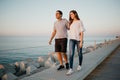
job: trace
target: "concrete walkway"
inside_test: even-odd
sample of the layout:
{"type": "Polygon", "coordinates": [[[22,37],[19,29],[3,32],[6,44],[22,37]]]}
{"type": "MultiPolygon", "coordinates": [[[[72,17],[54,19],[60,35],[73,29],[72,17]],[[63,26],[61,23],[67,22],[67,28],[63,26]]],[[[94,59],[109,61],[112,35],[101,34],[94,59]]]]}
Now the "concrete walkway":
{"type": "Polygon", "coordinates": [[[78,63],[78,58],[75,58],[74,61],[74,73],[70,76],[66,76],[66,74],[67,70],[57,71],[56,68],[50,68],[38,73],[32,75],[24,78],[20,80],[82,80],[92,72],[105,58],[114,50],[120,45],[120,41],[119,39],[114,41],[110,44],[106,45],[105,46],[94,51],[86,54],[83,56],[83,63],[82,68],[80,72],[77,72],[76,67],[77,69],[78,63]]]}
{"type": "Polygon", "coordinates": [[[92,73],[84,80],[120,80],[120,71],[119,73],[120,69],[120,46],[108,57],[106,58],[108,59],[105,59],[92,73]]]}

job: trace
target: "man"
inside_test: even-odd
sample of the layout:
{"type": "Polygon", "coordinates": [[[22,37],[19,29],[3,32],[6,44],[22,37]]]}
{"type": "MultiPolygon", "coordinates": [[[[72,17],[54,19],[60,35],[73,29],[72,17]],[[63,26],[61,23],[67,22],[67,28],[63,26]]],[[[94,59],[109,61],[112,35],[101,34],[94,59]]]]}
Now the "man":
{"type": "Polygon", "coordinates": [[[64,65],[66,65],[66,69],[69,69],[68,59],[67,56],[66,51],[67,53],[67,29],[69,29],[69,23],[66,19],[62,19],[62,15],[63,15],[62,11],[58,10],[56,12],[56,18],[57,20],[54,24],[54,28],[49,42],[50,45],[52,41],[55,36],[55,52],[57,53],[58,59],[60,63],[60,65],[57,70],[62,70],[64,67],[62,57],[62,53],[66,64],[64,65]]]}

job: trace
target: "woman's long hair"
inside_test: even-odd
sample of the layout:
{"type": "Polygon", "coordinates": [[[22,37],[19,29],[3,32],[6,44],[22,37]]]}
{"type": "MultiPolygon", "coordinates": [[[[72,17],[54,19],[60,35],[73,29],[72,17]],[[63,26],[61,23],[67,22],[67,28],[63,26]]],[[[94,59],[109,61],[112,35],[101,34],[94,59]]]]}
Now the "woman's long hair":
{"type": "Polygon", "coordinates": [[[69,14],[69,18],[70,26],[72,24],[73,20],[74,19],[71,19],[70,15],[71,11],[75,16],[75,17],[77,20],[81,20],[80,19],[76,10],[71,10],[69,14]]]}

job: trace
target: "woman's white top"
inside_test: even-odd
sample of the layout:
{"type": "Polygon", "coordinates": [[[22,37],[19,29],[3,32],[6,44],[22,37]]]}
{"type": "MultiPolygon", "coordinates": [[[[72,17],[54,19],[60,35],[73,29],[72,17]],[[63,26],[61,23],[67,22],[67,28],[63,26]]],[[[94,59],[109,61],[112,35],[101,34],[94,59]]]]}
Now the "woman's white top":
{"type": "Polygon", "coordinates": [[[69,34],[69,38],[72,39],[79,41],[80,41],[80,32],[84,32],[85,30],[85,29],[81,20],[77,20],[79,21],[73,21],[73,22],[70,26],[69,34]]]}

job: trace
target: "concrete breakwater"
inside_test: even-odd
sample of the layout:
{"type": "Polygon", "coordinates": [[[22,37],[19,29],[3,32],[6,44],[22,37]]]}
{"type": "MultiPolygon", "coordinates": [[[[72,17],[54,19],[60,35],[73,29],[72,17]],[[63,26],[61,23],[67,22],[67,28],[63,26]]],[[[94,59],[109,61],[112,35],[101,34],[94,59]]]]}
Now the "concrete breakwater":
{"type": "MultiPolygon", "coordinates": [[[[56,71],[56,66],[60,63],[58,63],[56,54],[52,53],[49,54],[46,58],[40,57],[39,56],[37,61],[35,61],[31,59],[26,59],[26,61],[17,62],[11,65],[14,66],[15,71],[14,69],[13,72],[5,73],[7,74],[2,75],[3,80],[13,80],[17,79],[26,80],[74,80],[81,79],[81,80],[88,74],[100,63],[117,47],[120,43],[119,44],[120,40],[118,39],[110,41],[105,41],[104,43],[96,44],[93,45],[95,46],[89,46],[85,48],[84,49],[83,53],[87,53],[88,54],[84,54],[84,57],[82,69],[79,73],[77,72],[77,75],[76,72],[72,75],[71,76],[67,76],[65,75],[66,71],[66,70],[59,72],[56,71]],[[75,77],[78,76],[78,74],[81,75],[81,77],[75,77]],[[95,61],[97,62],[94,62],[95,61]]],[[[74,63],[75,68],[76,67],[78,63],[77,57],[74,59],[76,59],[74,63]]],[[[2,69],[4,69],[3,67],[2,69]]]]}
{"type": "Polygon", "coordinates": [[[78,65],[78,60],[77,56],[74,60],[74,69],[73,67],[74,73],[72,75],[68,76],[66,76],[66,74],[67,70],[58,71],[57,72],[56,67],[54,67],[50,68],[38,73],[32,75],[24,78],[20,80],[35,80],[33,79],[38,80],[83,80],[89,73],[90,75],[90,72],[94,70],[106,57],[120,45],[120,39],[115,39],[117,40],[113,40],[112,42],[106,44],[102,47],[98,49],[95,49],[97,50],[91,52],[87,54],[84,54],[84,56],[82,68],[80,72],[79,73],[76,69],[78,65]]]}

